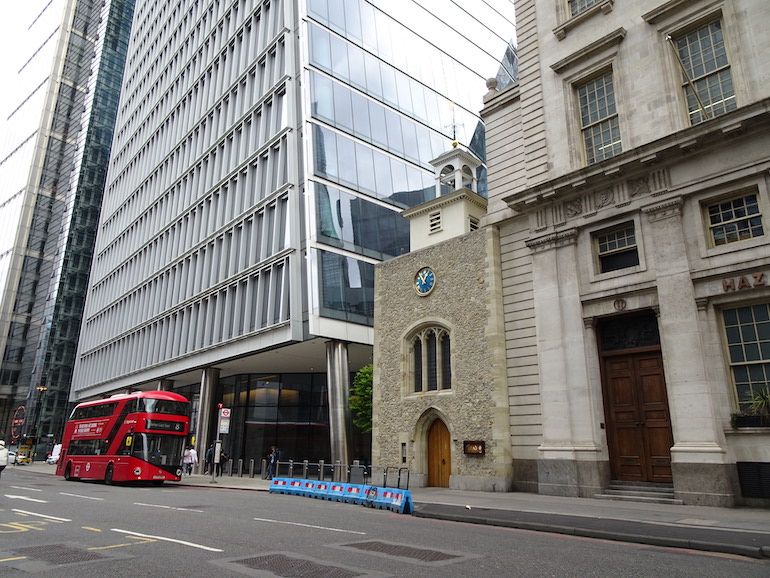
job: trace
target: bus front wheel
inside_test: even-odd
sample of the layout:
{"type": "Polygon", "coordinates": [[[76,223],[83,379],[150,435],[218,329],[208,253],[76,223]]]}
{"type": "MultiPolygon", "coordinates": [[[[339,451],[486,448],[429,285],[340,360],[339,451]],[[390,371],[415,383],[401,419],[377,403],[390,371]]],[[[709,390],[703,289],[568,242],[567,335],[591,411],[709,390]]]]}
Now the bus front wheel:
{"type": "Polygon", "coordinates": [[[65,480],[69,481],[73,481],[77,479],[78,478],[73,477],[72,474],[72,463],[68,462],[65,468],[64,476],[65,480]]]}
{"type": "Polygon", "coordinates": [[[109,485],[112,484],[113,480],[114,469],[112,464],[108,464],[105,474],[104,480],[105,484],[109,485]]]}

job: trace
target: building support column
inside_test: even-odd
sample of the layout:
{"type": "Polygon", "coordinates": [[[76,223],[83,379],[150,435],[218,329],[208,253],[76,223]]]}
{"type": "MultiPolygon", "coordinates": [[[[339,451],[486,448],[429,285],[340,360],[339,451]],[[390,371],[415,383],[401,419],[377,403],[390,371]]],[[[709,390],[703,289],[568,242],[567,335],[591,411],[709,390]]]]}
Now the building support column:
{"type": "Polygon", "coordinates": [[[202,371],[200,394],[200,405],[198,413],[198,421],[195,434],[196,442],[196,450],[199,456],[199,464],[195,470],[200,473],[205,465],[205,455],[208,448],[213,442],[210,435],[212,420],[216,420],[215,394],[218,387],[220,370],[215,368],[207,368],[202,371]]]}
{"type": "Polygon", "coordinates": [[[580,299],[576,229],[550,235],[527,243],[533,252],[533,283],[538,289],[534,294],[538,354],[540,361],[540,384],[543,442],[539,448],[538,473],[538,490],[541,494],[568,496],[592,496],[600,491],[606,479],[608,466],[607,460],[602,458],[601,446],[596,439],[599,419],[596,414],[588,379],[589,370],[586,361],[585,327],[580,299]]]}
{"type": "Polygon", "coordinates": [[[174,381],[165,379],[163,380],[159,380],[157,387],[157,391],[166,391],[170,392],[174,390],[173,389],[174,381]]]}
{"type": "Polygon", "coordinates": [[[347,342],[329,340],[326,344],[327,360],[327,381],[329,404],[331,455],[332,464],[338,461],[342,464],[350,464],[350,444],[352,425],[351,413],[349,408],[350,376],[347,342]]]}
{"type": "Polygon", "coordinates": [[[682,220],[682,199],[678,198],[664,203],[643,208],[650,222],[650,232],[644,236],[652,241],[657,279],[659,307],[659,323],[674,441],[671,452],[674,487],[677,498],[694,505],[734,506],[733,477],[726,456],[724,432],[720,430],[712,396],[709,387],[705,362],[707,350],[701,338],[701,329],[693,282],[691,277],[682,220]]]}

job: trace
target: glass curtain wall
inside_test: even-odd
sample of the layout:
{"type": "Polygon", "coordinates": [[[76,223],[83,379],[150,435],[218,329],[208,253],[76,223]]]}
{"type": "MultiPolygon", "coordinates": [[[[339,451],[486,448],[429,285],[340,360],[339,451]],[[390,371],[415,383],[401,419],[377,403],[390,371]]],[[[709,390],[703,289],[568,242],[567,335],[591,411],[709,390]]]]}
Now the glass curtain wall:
{"type": "MultiPolygon", "coordinates": [[[[68,397],[103,188],[133,10],[134,0],[114,0],[108,3],[83,0],[66,2],[50,2],[30,17],[29,29],[39,43],[17,73],[21,79],[35,78],[30,94],[22,95],[20,105],[9,114],[16,131],[28,130],[30,134],[0,166],[14,169],[9,191],[3,186],[5,224],[18,224],[15,245],[3,251],[0,267],[4,271],[14,260],[19,263],[17,276],[3,274],[4,286],[2,309],[11,313],[14,321],[2,328],[6,342],[0,373],[5,406],[0,417],[0,432],[17,404],[24,403],[27,411],[22,428],[10,433],[34,436],[46,440],[38,449],[38,457],[60,436],[68,411],[68,397]],[[10,215],[19,199],[24,199],[29,211],[10,215]]],[[[27,79],[20,83],[30,90],[27,79]]]]}
{"type": "MultiPolygon", "coordinates": [[[[310,211],[315,218],[309,262],[314,269],[311,310],[314,314],[366,325],[373,325],[374,263],[409,252],[409,225],[399,212],[435,197],[435,181],[431,161],[458,143],[484,159],[484,132],[478,116],[487,78],[497,76],[502,86],[512,81],[516,73],[516,57],[510,42],[513,35],[513,21],[503,32],[490,34],[491,20],[502,20],[497,12],[472,15],[457,3],[442,3],[442,13],[433,14],[411,1],[386,2],[311,0],[307,3],[308,84],[310,125],[310,211]],[[483,25],[478,18],[488,17],[483,25]]],[[[483,165],[477,174],[480,194],[486,196],[486,174],[483,165]]],[[[506,8],[512,19],[512,7],[506,8]]]]}

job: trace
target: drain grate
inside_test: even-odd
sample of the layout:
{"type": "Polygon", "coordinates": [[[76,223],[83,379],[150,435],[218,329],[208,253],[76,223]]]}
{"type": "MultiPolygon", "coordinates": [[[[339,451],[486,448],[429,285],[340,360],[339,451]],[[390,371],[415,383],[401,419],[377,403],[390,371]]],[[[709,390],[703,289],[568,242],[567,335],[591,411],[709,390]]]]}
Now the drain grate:
{"type": "Polygon", "coordinates": [[[344,546],[370,552],[392,556],[417,560],[428,563],[441,562],[462,558],[463,556],[430,549],[425,549],[409,546],[378,541],[368,541],[345,544],[344,546]]]}
{"type": "Polygon", "coordinates": [[[365,575],[348,569],[320,564],[306,559],[296,558],[282,554],[271,554],[238,560],[236,562],[251,569],[268,571],[285,578],[314,578],[321,575],[327,578],[351,578],[365,575]]]}
{"type": "Polygon", "coordinates": [[[57,565],[63,565],[107,559],[104,556],[78,548],[64,545],[46,545],[44,546],[38,546],[14,549],[13,552],[19,555],[57,565]]]}

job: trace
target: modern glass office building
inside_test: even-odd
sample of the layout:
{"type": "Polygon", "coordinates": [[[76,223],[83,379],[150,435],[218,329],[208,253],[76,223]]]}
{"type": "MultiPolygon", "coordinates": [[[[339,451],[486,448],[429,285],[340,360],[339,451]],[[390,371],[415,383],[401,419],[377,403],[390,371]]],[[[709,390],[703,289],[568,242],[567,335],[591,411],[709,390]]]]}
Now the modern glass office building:
{"type": "MultiPolygon", "coordinates": [[[[335,0],[180,0],[164,3],[138,0],[72,391],[73,401],[129,390],[161,388],[182,392],[195,402],[196,442],[202,450],[217,436],[217,404],[231,409],[229,429],[223,436],[225,450],[235,459],[259,459],[277,442],[287,458],[348,461],[368,451],[352,433],[347,402],[351,374],[372,360],[375,263],[409,252],[408,224],[399,212],[436,196],[433,160],[457,142],[484,158],[484,132],[477,115],[489,76],[506,85],[515,77],[513,5],[510,1],[450,2],[335,0]]],[[[483,167],[478,176],[482,193],[485,180],[483,167]]]]}
{"type": "Polygon", "coordinates": [[[8,12],[15,32],[19,30],[17,50],[3,54],[7,66],[2,106],[2,149],[0,153],[0,218],[3,224],[0,243],[0,431],[5,440],[28,436],[43,439],[42,450],[61,434],[69,405],[69,392],[102,197],[134,4],[133,0],[54,0],[21,4],[8,12]]]}

